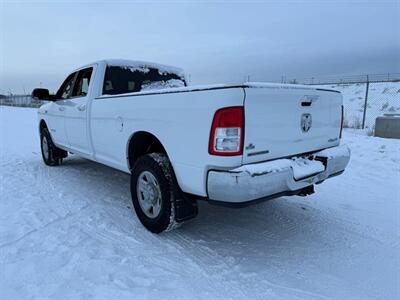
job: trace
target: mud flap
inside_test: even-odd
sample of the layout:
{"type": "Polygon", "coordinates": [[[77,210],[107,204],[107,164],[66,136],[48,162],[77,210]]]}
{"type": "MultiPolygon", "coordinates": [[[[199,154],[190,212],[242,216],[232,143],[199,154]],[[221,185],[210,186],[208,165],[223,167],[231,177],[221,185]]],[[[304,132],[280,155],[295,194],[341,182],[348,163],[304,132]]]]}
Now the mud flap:
{"type": "Polygon", "coordinates": [[[198,212],[197,200],[193,197],[184,193],[180,188],[178,183],[174,172],[170,162],[168,158],[165,154],[153,153],[149,155],[159,164],[164,171],[164,173],[170,182],[171,189],[172,195],[171,200],[173,201],[174,213],[174,221],[177,223],[181,223],[197,216],[198,212]]]}
{"type": "Polygon", "coordinates": [[[62,159],[67,157],[68,156],[68,152],[63,150],[59,148],[56,148],[54,152],[54,156],[58,159],[62,159]]]}
{"type": "Polygon", "coordinates": [[[198,212],[198,209],[197,200],[193,199],[187,195],[186,195],[181,191],[178,192],[178,197],[175,198],[175,220],[179,223],[193,218],[197,216],[198,212]]]}

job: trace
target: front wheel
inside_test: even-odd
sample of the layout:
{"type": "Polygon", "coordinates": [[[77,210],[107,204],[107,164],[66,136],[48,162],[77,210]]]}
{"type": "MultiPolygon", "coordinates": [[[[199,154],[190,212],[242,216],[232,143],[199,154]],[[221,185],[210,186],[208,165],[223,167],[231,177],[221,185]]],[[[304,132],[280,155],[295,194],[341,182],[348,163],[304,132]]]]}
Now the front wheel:
{"type": "Polygon", "coordinates": [[[143,156],[136,162],[132,171],[131,180],[131,193],[133,205],[137,215],[142,224],[150,231],[154,233],[159,233],[164,231],[168,231],[176,227],[178,224],[175,219],[175,210],[174,206],[175,196],[175,189],[171,166],[168,158],[165,154],[157,153],[152,153],[143,156]]]}
{"type": "Polygon", "coordinates": [[[67,157],[67,152],[55,146],[52,140],[49,132],[47,128],[43,128],[41,131],[40,135],[41,145],[41,151],[43,160],[46,165],[51,166],[56,166],[61,164],[63,159],[63,158],[67,157]]]}

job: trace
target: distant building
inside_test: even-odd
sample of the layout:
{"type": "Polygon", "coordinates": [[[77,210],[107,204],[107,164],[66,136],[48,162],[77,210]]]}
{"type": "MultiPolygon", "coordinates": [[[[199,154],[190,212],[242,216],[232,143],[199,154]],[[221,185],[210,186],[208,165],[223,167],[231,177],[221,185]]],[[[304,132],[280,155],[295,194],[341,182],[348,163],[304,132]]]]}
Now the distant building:
{"type": "Polygon", "coordinates": [[[0,105],[16,106],[25,107],[39,107],[43,102],[32,98],[31,95],[0,95],[0,105]]]}

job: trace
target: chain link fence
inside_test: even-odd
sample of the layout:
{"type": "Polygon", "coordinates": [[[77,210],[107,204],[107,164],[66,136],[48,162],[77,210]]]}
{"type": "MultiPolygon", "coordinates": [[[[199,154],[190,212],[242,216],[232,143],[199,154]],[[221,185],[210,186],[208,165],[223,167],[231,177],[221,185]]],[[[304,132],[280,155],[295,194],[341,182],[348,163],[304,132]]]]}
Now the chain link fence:
{"type": "Polygon", "coordinates": [[[345,111],[344,126],[351,128],[364,129],[366,128],[373,132],[376,118],[385,115],[400,115],[400,82],[375,82],[373,83],[368,82],[364,83],[342,84],[321,85],[321,87],[328,87],[342,92],[345,111]]]}
{"type": "Polygon", "coordinates": [[[317,85],[323,88],[331,88],[342,92],[345,111],[344,126],[351,128],[363,129],[368,128],[372,135],[374,130],[376,118],[385,115],[400,115],[400,73],[387,73],[383,74],[354,75],[348,76],[323,76],[316,78],[315,77],[299,79],[287,79],[284,75],[279,82],[286,83],[294,83],[310,85],[317,85]]]}
{"type": "Polygon", "coordinates": [[[380,74],[374,74],[339,76],[324,76],[305,78],[295,78],[289,79],[285,77],[287,76],[282,76],[280,82],[283,83],[297,83],[309,85],[317,85],[340,84],[350,84],[365,83],[370,82],[368,83],[389,82],[396,82],[400,81],[400,73],[384,73],[380,74]]]}

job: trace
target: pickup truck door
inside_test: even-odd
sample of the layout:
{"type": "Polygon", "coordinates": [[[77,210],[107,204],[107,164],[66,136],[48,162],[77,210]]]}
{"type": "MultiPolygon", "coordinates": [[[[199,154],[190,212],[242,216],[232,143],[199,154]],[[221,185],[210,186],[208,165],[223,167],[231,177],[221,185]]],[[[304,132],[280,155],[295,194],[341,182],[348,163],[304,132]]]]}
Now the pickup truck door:
{"type": "Polygon", "coordinates": [[[53,102],[48,111],[46,111],[46,121],[50,131],[53,140],[56,145],[68,147],[68,143],[65,128],[65,113],[67,105],[67,100],[70,96],[72,88],[76,74],[76,72],[69,75],[65,80],[59,89],[56,94],[56,100],[53,102]]]}
{"type": "Polygon", "coordinates": [[[70,97],[67,101],[65,113],[65,123],[66,133],[70,149],[84,155],[90,156],[92,152],[90,145],[89,139],[87,122],[88,116],[89,89],[90,87],[91,79],[94,73],[94,66],[92,66],[78,71],[73,89],[70,97]]]}

